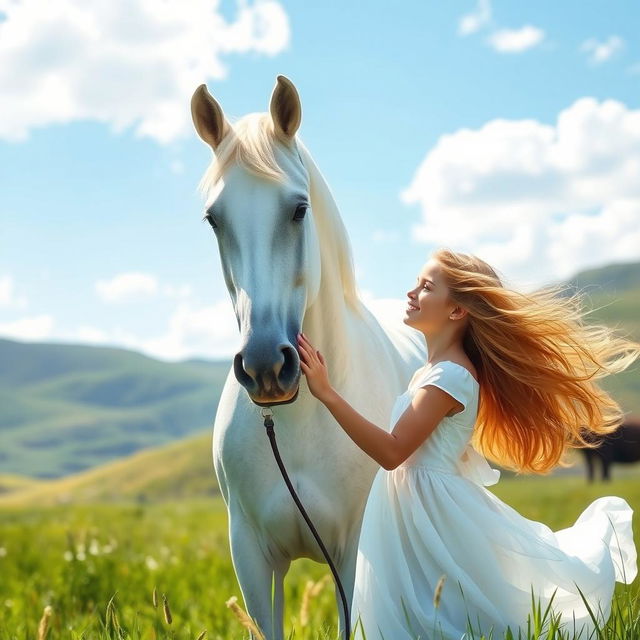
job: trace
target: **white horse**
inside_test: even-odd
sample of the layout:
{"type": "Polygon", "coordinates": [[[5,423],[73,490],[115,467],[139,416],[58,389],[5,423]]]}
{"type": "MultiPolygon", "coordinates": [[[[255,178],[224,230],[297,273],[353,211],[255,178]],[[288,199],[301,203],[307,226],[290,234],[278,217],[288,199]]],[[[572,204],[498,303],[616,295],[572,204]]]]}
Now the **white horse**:
{"type": "MultiPolygon", "coordinates": [[[[283,639],[283,581],[293,559],[305,557],[324,564],[323,553],[293,501],[277,466],[263,423],[260,406],[271,405],[279,450],[291,481],[333,560],[351,607],[360,525],[370,486],[379,466],[350,439],[323,404],[311,395],[306,384],[302,386],[296,335],[302,330],[325,357],[332,385],[360,414],[386,429],[393,401],[406,388],[412,373],[426,361],[426,345],[421,334],[398,319],[397,327],[384,327],[358,298],[348,237],[333,196],[311,156],[296,134],[301,121],[301,103],[293,82],[279,74],[270,102],[270,113],[249,113],[232,125],[203,84],[193,94],[191,106],[195,130],[216,154],[200,185],[207,195],[206,216],[217,238],[223,273],[241,333],[241,349],[234,357],[216,412],[213,434],[213,461],[220,489],[228,510],[230,543],[233,564],[247,609],[269,640],[283,639]]],[[[342,602],[336,586],[340,634],[345,626],[342,602]]]]}

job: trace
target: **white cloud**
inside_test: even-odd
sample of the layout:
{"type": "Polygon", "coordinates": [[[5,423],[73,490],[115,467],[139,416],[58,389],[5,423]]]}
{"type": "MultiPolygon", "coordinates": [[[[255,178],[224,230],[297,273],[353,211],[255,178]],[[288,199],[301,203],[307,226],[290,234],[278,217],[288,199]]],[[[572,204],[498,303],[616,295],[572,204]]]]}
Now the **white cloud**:
{"type": "Polygon", "coordinates": [[[366,289],[362,290],[359,289],[360,298],[367,307],[382,324],[390,325],[399,324],[404,316],[404,312],[406,305],[406,299],[392,298],[376,298],[372,292],[366,289]]]}
{"type": "Polygon", "coordinates": [[[108,341],[108,334],[103,330],[89,326],[82,326],[78,328],[74,338],[77,338],[80,342],[87,343],[93,343],[102,344],[108,341]]]}
{"type": "Polygon", "coordinates": [[[590,265],[640,259],[640,253],[640,113],[615,100],[598,101],[589,97],[580,99],[559,114],[555,125],[543,124],[533,119],[513,121],[497,118],[476,130],[464,129],[441,137],[419,166],[409,187],[399,195],[406,204],[420,204],[423,219],[411,230],[418,242],[474,253],[508,276],[513,281],[527,282],[532,286],[567,277],[590,265]]]}
{"type": "Polygon", "coordinates": [[[501,29],[494,32],[489,36],[487,40],[494,50],[500,53],[519,53],[529,49],[539,44],[545,37],[544,31],[536,27],[530,25],[526,25],[518,29],[501,29]]]}
{"type": "Polygon", "coordinates": [[[594,38],[590,38],[582,43],[580,50],[588,53],[590,62],[594,64],[600,64],[610,59],[615,54],[623,48],[624,44],[624,40],[620,37],[616,35],[611,35],[605,42],[600,42],[594,38]]]}
{"type": "Polygon", "coordinates": [[[52,316],[47,314],[42,314],[35,316],[24,317],[15,321],[4,323],[0,323],[0,335],[11,338],[30,340],[41,340],[51,336],[54,321],[52,316]]]}
{"type": "Polygon", "coordinates": [[[7,306],[9,305],[13,297],[13,279],[9,276],[2,276],[0,279],[0,304],[7,306]]]}
{"type": "Polygon", "coordinates": [[[166,330],[154,337],[140,337],[120,327],[110,331],[90,326],[81,326],[68,338],[84,342],[122,346],[136,350],[157,358],[174,361],[192,357],[205,357],[209,359],[230,358],[240,347],[240,334],[230,299],[223,299],[212,305],[199,306],[186,301],[181,301],[176,309],[168,318],[166,330]]]}
{"type": "Polygon", "coordinates": [[[182,299],[191,297],[194,289],[188,284],[177,285],[167,284],[160,285],[157,278],[153,275],[140,272],[125,272],[117,275],[110,279],[97,281],[94,286],[98,296],[106,303],[118,303],[134,301],[140,298],[149,298],[160,294],[171,299],[182,299]]]}
{"type": "Polygon", "coordinates": [[[4,20],[0,20],[0,93],[2,97],[2,117],[0,121],[0,138],[16,141],[25,139],[34,127],[89,119],[109,124],[116,133],[133,126],[136,135],[150,137],[164,144],[190,130],[189,99],[196,87],[204,81],[225,79],[228,72],[221,59],[224,54],[252,52],[272,56],[287,48],[290,38],[288,18],[280,3],[273,0],[257,0],[252,4],[241,1],[235,20],[226,23],[215,0],[124,0],[75,2],[71,0],[23,0],[3,4],[4,20]]]}
{"type": "Polygon", "coordinates": [[[474,33],[490,22],[491,16],[491,6],[489,0],[478,0],[478,3],[474,11],[464,15],[459,21],[458,26],[458,35],[465,36],[474,33]]]}
{"type": "Polygon", "coordinates": [[[567,273],[572,271],[575,262],[588,256],[596,257],[602,255],[602,245],[607,247],[607,261],[617,261],[618,257],[631,259],[640,257],[640,198],[634,199],[618,199],[603,207],[599,215],[590,215],[575,213],[551,225],[550,234],[556,238],[556,242],[550,247],[550,255],[560,271],[567,273]]]}
{"type": "Polygon", "coordinates": [[[106,302],[113,303],[134,300],[140,297],[149,297],[155,295],[159,288],[157,280],[154,276],[138,272],[130,272],[116,275],[111,280],[100,280],[95,283],[95,289],[101,299],[106,302]]]}
{"type": "Polygon", "coordinates": [[[166,297],[171,298],[187,298],[191,296],[193,292],[192,285],[186,284],[176,286],[167,284],[162,287],[162,292],[166,297]]]}
{"type": "Polygon", "coordinates": [[[231,357],[240,347],[240,336],[238,326],[230,299],[224,299],[212,305],[201,307],[196,307],[186,302],[181,303],[169,319],[167,331],[159,337],[144,341],[143,348],[147,353],[155,353],[166,359],[180,359],[196,355],[211,358],[231,357]]]}
{"type": "Polygon", "coordinates": [[[17,296],[15,292],[15,285],[13,277],[9,275],[0,276],[0,306],[23,309],[27,307],[27,300],[25,296],[17,296]]]}

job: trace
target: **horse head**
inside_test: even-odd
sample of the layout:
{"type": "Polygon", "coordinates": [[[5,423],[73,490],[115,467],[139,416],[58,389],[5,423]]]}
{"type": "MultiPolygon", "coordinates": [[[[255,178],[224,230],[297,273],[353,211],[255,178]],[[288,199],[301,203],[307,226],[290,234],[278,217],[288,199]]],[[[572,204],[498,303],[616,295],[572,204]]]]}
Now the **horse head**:
{"type": "Polygon", "coordinates": [[[269,113],[249,113],[233,124],[227,120],[220,105],[202,84],[195,91],[190,104],[194,126],[201,139],[210,146],[215,156],[200,185],[206,195],[205,218],[211,226],[217,241],[224,279],[231,298],[241,337],[241,348],[233,357],[234,374],[253,402],[261,406],[293,402],[298,394],[301,372],[296,340],[306,309],[312,305],[319,291],[321,270],[320,249],[311,207],[309,176],[297,147],[296,134],[301,122],[301,103],[295,86],[285,76],[279,75],[271,96],[269,113]]]}

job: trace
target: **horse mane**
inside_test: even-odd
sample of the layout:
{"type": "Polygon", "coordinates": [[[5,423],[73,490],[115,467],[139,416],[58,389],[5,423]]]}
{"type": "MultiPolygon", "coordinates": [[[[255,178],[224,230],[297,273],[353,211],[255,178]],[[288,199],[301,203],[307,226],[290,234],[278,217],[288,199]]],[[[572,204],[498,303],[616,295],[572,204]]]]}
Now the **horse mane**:
{"type": "MultiPolygon", "coordinates": [[[[345,301],[361,319],[372,322],[371,313],[362,302],[357,292],[351,246],[346,230],[333,195],[312,157],[297,134],[293,142],[308,173],[310,201],[320,245],[323,279],[324,283],[341,282],[345,301]]],[[[287,181],[287,176],[278,164],[273,151],[275,145],[283,143],[274,134],[273,122],[269,113],[249,113],[233,124],[232,128],[215,151],[215,158],[206,170],[199,184],[199,189],[209,202],[214,194],[218,183],[231,165],[237,164],[258,176],[280,183],[287,181]]],[[[327,290],[329,296],[339,296],[341,291],[327,290]]]]}

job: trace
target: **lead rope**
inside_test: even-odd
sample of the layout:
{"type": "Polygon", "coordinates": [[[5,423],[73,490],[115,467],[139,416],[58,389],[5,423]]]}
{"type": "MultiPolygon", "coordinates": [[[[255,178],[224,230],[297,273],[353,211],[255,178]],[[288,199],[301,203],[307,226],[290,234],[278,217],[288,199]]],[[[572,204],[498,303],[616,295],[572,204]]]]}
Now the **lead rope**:
{"type": "Polygon", "coordinates": [[[318,543],[326,560],[330,567],[339,590],[343,604],[345,623],[345,640],[349,640],[350,636],[350,621],[348,605],[344,591],[337,572],[328,552],[318,533],[298,497],[290,481],[278,450],[275,438],[274,423],[271,417],[273,414],[270,407],[263,407],[261,411],[264,421],[264,425],[271,444],[272,449],[278,465],[289,490],[294,500],[311,531],[318,543]]]}

